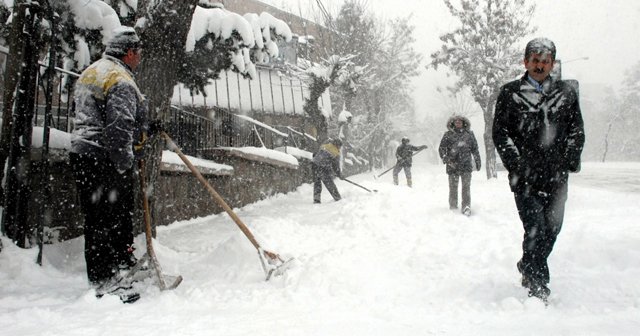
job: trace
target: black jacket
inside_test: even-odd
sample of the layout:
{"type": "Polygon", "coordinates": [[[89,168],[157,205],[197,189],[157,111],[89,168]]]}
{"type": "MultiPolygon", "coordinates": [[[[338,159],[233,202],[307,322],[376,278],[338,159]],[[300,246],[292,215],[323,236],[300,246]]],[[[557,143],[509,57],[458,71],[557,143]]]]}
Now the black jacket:
{"type": "Polygon", "coordinates": [[[473,133],[470,129],[470,123],[467,118],[460,116],[453,116],[447,120],[447,127],[448,131],[444,133],[439,146],[439,154],[441,158],[446,165],[446,170],[447,174],[459,174],[471,172],[475,169],[480,169],[481,163],[477,141],[473,133]],[[455,129],[454,122],[460,118],[463,122],[463,127],[460,129],[455,129]]]}
{"type": "Polygon", "coordinates": [[[412,167],[412,157],[415,151],[419,150],[423,147],[417,147],[410,144],[406,144],[402,143],[396,150],[397,165],[405,167],[412,167]]]}
{"type": "Polygon", "coordinates": [[[580,158],[585,139],[584,127],[576,89],[566,82],[549,78],[543,84],[543,91],[539,92],[528,82],[526,73],[521,79],[508,83],[502,87],[496,104],[493,128],[493,141],[502,160],[509,173],[511,189],[515,192],[530,189],[539,192],[553,192],[568,181],[568,172],[577,172],[580,168],[580,158]]]}

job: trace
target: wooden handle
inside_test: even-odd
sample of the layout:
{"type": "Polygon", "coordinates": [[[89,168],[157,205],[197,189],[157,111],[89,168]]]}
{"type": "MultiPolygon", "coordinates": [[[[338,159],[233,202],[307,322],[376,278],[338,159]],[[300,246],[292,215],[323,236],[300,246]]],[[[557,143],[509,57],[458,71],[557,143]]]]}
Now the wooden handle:
{"type": "MultiPolygon", "coordinates": [[[[244,223],[240,219],[231,208],[202,175],[199,171],[182,152],[178,146],[174,143],[167,133],[163,131],[161,134],[166,140],[170,149],[176,153],[190,170],[203,185],[218,204],[223,208],[249,240],[256,249],[260,249],[260,246],[254,236],[244,223]]],[[[265,251],[267,255],[269,254],[265,251]]]]}
{"type": "Polygon", "coordinates": [[[164,290],[166,286],[162,273],[162,270],[157,259],[155,252],[153,248],[152,237],[152,232],[150,212],[148,200],[146,192],[145,173],[145,164],[144,160],[139,160],[139,168],[140,184],[143,202],[143,207],[145,227],[145,233],[147,254],[150,258],[150,263],[152,264],[157,276],[159,282],[158,285],[160,290],[164,290]]]}

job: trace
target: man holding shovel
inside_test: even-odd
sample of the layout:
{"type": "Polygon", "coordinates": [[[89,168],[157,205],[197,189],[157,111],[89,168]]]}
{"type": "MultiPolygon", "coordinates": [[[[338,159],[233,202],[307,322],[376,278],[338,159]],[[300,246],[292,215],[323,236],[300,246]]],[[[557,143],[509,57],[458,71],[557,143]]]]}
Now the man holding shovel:
{"type": "MultiPolygon", "coordinates": [[[[75,90],[76,113],[70,158],[84,218],[85,255],[88,279],[97,290],[114,282],[119,272],[128,270],[137,263],[133,253],[133,224],[135,158],[134,147],[147,129],[147,113],[146,102],[135,81],[133,72],[141,61],[141,43],[136,33],[132,27],[121,27],[115,29],[102,58],[86,69],[78,79],[75,90]]],[[[124,288],[119,292],[115,292],[123,302],[133,302],[139,298],[138,294],[124,288]]]]}
{"type": "Polygon", "coordinates": [[[427,148],[426,144],[418,147],[409,144],[410,140],[406,136],[401,139],[401,145],[397,148],[396,153],[397,162],[393,170],[393,180],[395,185],[398,185],[398,175],[401,170],[404,169],[408,187],[412,187],[412,178],[411,174],[412,158],[415,152],[427,148]]]}
{"type": "Polygon", "coordinates": [[[314,184],[313,191],[313,195],[314,203],[321,203],[321,197],[322,185],[323,183],[336,202],[340,200],[341,196],[333,180],[334,174],[341,179],[343,179],[340,168],[340,150],[342,146],[342,141],[339,139],[330,139],[329,141],[321,146],[319,151],[314,155],[312,163],[313,177],[314,184]]]}

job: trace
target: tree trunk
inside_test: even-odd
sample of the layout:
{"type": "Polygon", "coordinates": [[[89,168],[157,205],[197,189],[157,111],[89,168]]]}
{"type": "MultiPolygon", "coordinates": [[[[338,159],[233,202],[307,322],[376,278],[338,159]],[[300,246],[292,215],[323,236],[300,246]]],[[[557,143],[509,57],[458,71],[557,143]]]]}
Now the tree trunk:
{"type": "MultiPolygon", "coordinates": [[[[309,86],[309,98],[305,100],[305,104],[303,110],[309,115],[312,124],[316,131],[315,138],[316,136],[317,141],[316,145],[318,146],[328,139],[328,125],[325,117],[322,113],[318,105],[318,100],[331,84],[322,78],[313,77],[313,81],[309,86]]],[[[314,148],[315,152],[318,148],[314,148]]]]}
{"type": "MultiPolygon", "coordinates": [[[[25,41],[22,37],[22,30],[24,25],[25,13],[23,0],[16,0],[14,6],[12,28],[11,34],[9,37],[9,52],[6,63],[4,87],[2,127],[0,143],[0,167],[5,167],[5,163],[9,154],[11,139],[11,132],[13,121],[13,108],[15,95],[15,91],[21,71],[22,55],[25,41]]],[[[0,185],[0,204],[4,204],[4,191],[0,185]]],[[[4,180],[4,169],[0,169],[0,180],[4,180]]]]}
{"type": "Polygon", "coordinates": [[[605,133],[604,146],[604,150],[602,158],[602,162],[606,162],[606,158],[608,151],[609,140],[608,142],[609,135],[612,127],[612,123],[611,121],[608,125],[607,132],[605,133]]]}
{"type": "Polygon", "coordinates": [[[6,182],[6,196],[4,200],[4,214],[2,220],[3,231],[20,247],[26,247],[27,234],[30,229],[27,222],[28,204],[31,194],[31,142],[37,90],[36,83],[39,68],[38,56],[42,41],[40,34],[42,17],[42,7],[37,3],[20,5],[19,11],[25,11],[24,23],[18,36],[25,41],[21,54],[20,64],[21,68],[16,91],[15,101],[13,105],[13,119],[11,125],[6,182]]]}
{"type": "Polygon", "coordinates": [[[487,179],[497,178],[496,163],[496,151],[495,146],[493,142],[492,135],[492,130],[495,104],[497,97],[496,95],[492,95],[488,100],[486,105],[483,108],[483,112],[485,125],[483,137],[485,145],[485,167],[487,179]]]}
{"type": "MultiPolygon", "coordinates": [[[[141,91],[146,95],[149,103],[149,120],[166,120],[169,112],[174,85],[178,84],[178,70],[184,59],[187,36],[194,11],[198,0],[166,0],[160,5],[152,9],[151,13],[139,13],[151,18],[149,25],[142,33],[143,54],[137,77],[141,91]]],[[[160,172],[161,154],[164,145],[159,136],[150,139],[150,146],[145,155],[147,186],[155,186],[160,172]]],[[[148,194],[152,220],[156,217],[155,200],[159,195],[148,194]]],[[[137,228],[141,230],[143,223],[141,214],[139,210],[136,219],[137,228]]],[[[138,193],[136,200],[142,200],[142,195],[138,193]]]]}

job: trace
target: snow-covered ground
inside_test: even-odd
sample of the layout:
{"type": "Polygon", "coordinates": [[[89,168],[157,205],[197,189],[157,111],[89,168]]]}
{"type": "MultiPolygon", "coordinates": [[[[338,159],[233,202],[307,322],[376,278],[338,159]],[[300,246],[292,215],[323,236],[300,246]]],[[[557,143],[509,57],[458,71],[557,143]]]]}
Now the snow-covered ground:
{"type": "MultiPolygon", "coordinates": [[[[519,275],[514,264],[520,258],[522,229],[503,171],[497,180],[486,180],[483,172],[474,173],[472,184],[473,216],[468,218],[448,209],[445,166],[432,166],[416,158],[413,188],[392,185],[390,173],[375,181],[371,172],[351,179],[379,192],[370,193],[346,182],[337,181],[344,200],[334,203],[324,189],[322,205],[312,205],[311,185],[304,185],[290,194],[276,196],[236,210],[240,218],[248,225],[265,248],[295,258],[292,269],[266,283],[255,250],[225,213],[161,227],[154,247],[166,273],[183,275],[185,281],[174,291],[159,292],[153,285],[143,291],[141,300],[133,304],[122,304],[117,297],[95,298],[86,281],[81,239],[46,247],[43,268],[34,263],[38,250],[20,250],[3,237],[4,250],[0,254],[0,335],[472,335],[634,335],[640,330],[640,225],[639,189],[609,188],[620,184],[621,175],[640,181],[640,164],[583,164],[584,178],[572,176],[564,226],[550,259],[552,292],[548,308],[537,299],[527,298],[526,291],[519,286],[519,275]]],[[[141,255],[145,247],[142,235],[136,239],[141,255]]]]}

